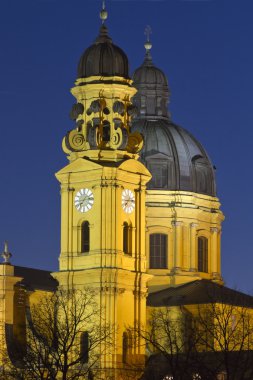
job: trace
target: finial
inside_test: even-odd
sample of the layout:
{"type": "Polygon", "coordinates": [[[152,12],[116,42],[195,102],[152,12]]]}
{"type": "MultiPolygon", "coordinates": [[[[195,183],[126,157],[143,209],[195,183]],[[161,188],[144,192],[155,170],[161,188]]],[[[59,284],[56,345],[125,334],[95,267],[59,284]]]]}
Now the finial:
{"type": "Polygon", "coordinates": [[[146,48],[146,53],[149,53],[152,47],[152,43],[150,41],[150,35],[152,34],[152,30],[150,26],[148,24],[145,29],[144,35],[145,34],[147,38],[145,45],[144,43],[145,50],[146,48]]]}
{"type": "Polygon", "coordinates": [[[105,0],[103,0],[102,3],[102,9],[100,13],[100,19],[102,20],[102,24],[104,24],[105,21],[108,17],[108,13],[105,7],[105,0]]]}
{"type": "Polygon", "coordinates": [[[12,256],[12,255],[9,251],[8,247],[8,243],[6,240],[4,243],[4,252],[0,255],[2,256],[4,260],[4,264],[10,264],[10,259],[12,256]]]}

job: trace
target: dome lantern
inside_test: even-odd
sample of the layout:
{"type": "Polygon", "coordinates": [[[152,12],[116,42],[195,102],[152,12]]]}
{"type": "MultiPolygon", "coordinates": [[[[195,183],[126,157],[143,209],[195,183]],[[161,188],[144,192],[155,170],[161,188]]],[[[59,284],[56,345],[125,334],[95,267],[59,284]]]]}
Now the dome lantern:
{"type": "Polygon", "coordinates": [[[133,100],[139,111],[139,117],[150,118],[163,117],[167,119],[169,118],[168,107],[170,92],[167,79],[163,72],[153,64],[152,57],[150,51],[152,47],[152,44],[150,40],[151,29],[148,25],[145,30],[147,38],[144,46],[146,50],[145,58],[143,63],[140,67],[136,69],[133,75],[133,83],[138,91],[133,100]]]}

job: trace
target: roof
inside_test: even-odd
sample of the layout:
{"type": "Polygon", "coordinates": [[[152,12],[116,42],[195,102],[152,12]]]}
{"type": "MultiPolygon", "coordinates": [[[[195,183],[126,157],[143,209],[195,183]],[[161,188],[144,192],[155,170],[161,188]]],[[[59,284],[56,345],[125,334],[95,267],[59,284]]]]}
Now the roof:
{"type": "Polygon", "coordinates": [[[152,181],[148,185],[148,189],[156,189],[161,188],[165,190],[178,190],[194,192],[212,196],[216,196],[216,188],[214,167],[208,155],[203,147],[188,131],[172,122],[168,119],[156,118],[151,119],[147,118],[138,118],[133,121],[133,131],[137,131],[144,136],[144,147],[139,158],[150,171],[153,177],[152,181]]]}
{"type": "Polygon", "coordinates": [[[122,49],[112,43],[112,41],[108,34],[107,26],[102,25],[100,29],[100,33],[94,44],[93,44],[85,50],[80,59],[78,67],[78,78],[86,78],[92,76],[102,76],[106,77],[115,76],[120,76],[125,78],[129,78],[129,68],[128,59],[126,55],[122,49]]]}
{"type": "Polygon", "coordinates": [[[134,71],[132,78],[134,87],[136,87],[138,91],[137,92],[133,99],[134,104],[138,107],[138,116],[142,118],[158,116],[168,118],[169,116],[168,109],[167,107],[169,102],[170,92],[168,84],[167,78],[163,71],[154,65],[149,51],[147,51],[143,64],[138,68],[134,71]]]}
{"type": "Polygon", "coordinates": [[[147,305],[153,307],[170,306],[193,305],[197,304],[220,303],[228,304],[253,308],[253,297],[241,292],[213,282],[209,280],[198,280],[180,286],[167,288],[160,291],[149,294],[147,301],[147,305]]]}
{"type": "Polygon", "coordinates": [[[216,196],[216,188],[214,168],[212,163],[202,145],[187,131],[172,122],[168,110],[168,105],[170,101],[170,91],[165,73],[154,65],[150,53],[150,46],[149,44],[143,64],[133,73],[133,84],[138,90],[133,99],[133,103],[137,107],[138,112],[132,123],[133,131],[138,131],[144,136],[144,146],[140,158],[150,171],[152,175],[152,179],[148,185],[148,189],[179,190],[193,192],[212,196],[216,196]]]}
{"type": "Polygon", "coordinates": [[[56,290],[58,283],[52,276],[50,271],[43,270],[18,266],[14,266],[14,275],[18,277],[22,277],[23,279],[20,283],[30,290],[39,290],[52,291],[56,290]]]}

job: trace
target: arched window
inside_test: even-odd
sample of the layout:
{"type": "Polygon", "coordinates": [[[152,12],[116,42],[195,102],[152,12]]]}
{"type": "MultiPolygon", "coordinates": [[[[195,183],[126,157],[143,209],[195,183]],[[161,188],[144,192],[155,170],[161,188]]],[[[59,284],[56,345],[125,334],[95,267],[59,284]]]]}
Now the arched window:
{"type": "Polygon", "coordinates": [[[122,342],[122,362],[125,363],[127,362],[128,349],[129,347],[128,336],[127,332],[125,332],[123,333],[122,342]]]}
{"type": "Polygon", "coordinates": [[[208,240],[206,237],[202,236],[200,237],[198,237],[198,271],[200,272],[204,272],[208,273],[208,240]]]}
{"type": "Polygon", "coordinates": [[[87,331],[81,333],[80,342],[80,359],[82,363],[88,363],[89,355],[89,336],[87,331]]]}
{"type": "Polygon", "coordinates": [[[168,238],[166,234],[151,234],[150,237],[150,268],[157,269],[167,268],[167,244],[168,238]]]}
{"type": "Polygon", "coordinates": [[[81,230],[81,252],[84,253],[89,252],[90,248],[90,231],[89,222],[86,221],[82,223],[81,230]]]}
{"type": "Polygon", "coordinates": [[[124,222],[123,227],[123,251],[125,254],[129,254],[129,228],[128,223],[124,222]]]}

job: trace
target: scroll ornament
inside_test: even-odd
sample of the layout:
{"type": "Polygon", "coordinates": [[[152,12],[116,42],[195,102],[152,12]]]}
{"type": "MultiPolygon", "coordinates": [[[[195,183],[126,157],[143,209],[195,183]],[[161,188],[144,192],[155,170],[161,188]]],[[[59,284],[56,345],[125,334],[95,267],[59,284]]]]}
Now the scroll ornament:
{"type": "Polygon", "coordinates": [[[135,133],[131,133],[128,138],[128,143],[126,149],[128,151],[132,153],[137,153],[141,151],[143,147],[144,143],[143,135],[138,132],[133,132],[135,133]]]}
{"type": "Polygon", "coordinates": [[[86,141],[83,134],[80,132],[76,130],[70,130],[72,131],[68,132],[65,138],[65,144],[67,148],[71,151],[81,151],[89,149],[89,145],[86,141]]]}

